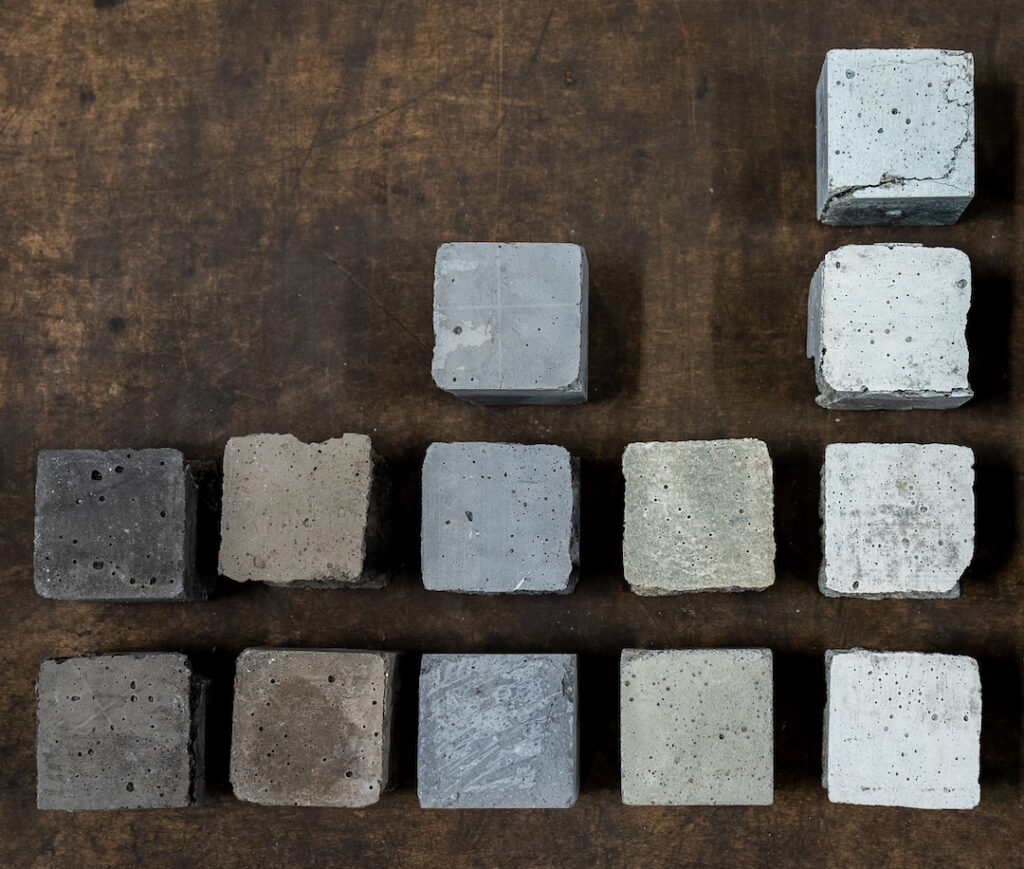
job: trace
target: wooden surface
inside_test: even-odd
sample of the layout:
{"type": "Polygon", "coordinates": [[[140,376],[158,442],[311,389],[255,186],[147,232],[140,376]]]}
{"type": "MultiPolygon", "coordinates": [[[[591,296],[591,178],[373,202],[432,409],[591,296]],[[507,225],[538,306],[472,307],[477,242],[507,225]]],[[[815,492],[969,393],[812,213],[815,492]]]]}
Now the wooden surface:
{"type": "Polygon", "coordinates": [[[0,567],[0,863],[5,866],[323,866],[1021,865],[1024,838],[1020,738],[1024,611],[1021,480],[1024,462],[1020,287],[1022,271],[1018,81],[1024,69],[1024,21],[1014,3],[991,0],[879,3],[766,2],[316,2],[229,0],[9,0],[0,9],[0,460],[4,557],[0,567]],[[213,731],[213,772],[225,777],[233,656],[252,644],[458,651],[568,650],[581,653],[582,795],[573,810],[481,813],[420,811],[414,793],[414,691],[402,701],[399,786],[369,811],[274,809],[238,803],[224,784],[211,804],[196,810],[61,814],[35,810],[34,679],[42,659],[107,650],[186,650],[219,680],[213,731]],[[40,448],[175,446],[196,462],[203,478],[202,569],[213,572],[217,545],[218,459],[229,435],[288,431],[308,440],[366,431],[395,470],[398,575],[385,592],[292,591],[224,584],[214,601],[190,605],[90,605],[42,600],[31,587],[34,457],[40,448]],[[814,87],[826,49],[841,46],[960,48],[976,53],[979,195],[951,229],[824,228],[814,220],[814,87]],[[837,413],[815,407],[812,366],[803,356],[807,282],[825,251],[845,243],[887,240],[962,247],[975,264],[971,377],[978,398],[960,411],[837,413]],[[453,239],[574,241],[585,245],[591,264],[591,402],[579,407],[474,408],[440,392],[430,381],[432,260],[437,244],[453,239]],[[616,658],[621,647],[770,646],[776,653],[777,801],[769,808],[632,808],[619,803],[616,658]],[[970,653],[980,659],[984,692],[981,806],[969,813],[831,806],[819,782],[824,650],[854,646],[970,653]],[[427,593],[418,580],[419,463],[431,440],[558,442],[583,458],[583,578],[572,596],[490,599],[427,593]],[[818,594],[817,477],[825,443],[848,440],[948,441],[977,450],[978,550],[958,601],[829,600],[818,594]],[[776,460],[778,583],[766,593],[641,599],[628,592],[621,577],[621,450],[630,440],[761,436],[776,460]]]}

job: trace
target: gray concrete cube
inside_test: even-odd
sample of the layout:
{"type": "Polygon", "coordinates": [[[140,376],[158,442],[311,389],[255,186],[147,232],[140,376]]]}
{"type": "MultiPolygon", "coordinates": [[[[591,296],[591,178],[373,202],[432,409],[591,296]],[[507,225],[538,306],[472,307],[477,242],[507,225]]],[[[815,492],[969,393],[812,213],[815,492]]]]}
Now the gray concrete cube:
{"type": "Polygon", "coordinates": [[[528,243],[480,243],[458,242],[440,246],[435,261],[433,317],[435,340],[432,368],[433,381],[442,389],[468,401],[486,404],[574,404],[587,400],[588,266],[584,248],[574,244],[528,243]]]}

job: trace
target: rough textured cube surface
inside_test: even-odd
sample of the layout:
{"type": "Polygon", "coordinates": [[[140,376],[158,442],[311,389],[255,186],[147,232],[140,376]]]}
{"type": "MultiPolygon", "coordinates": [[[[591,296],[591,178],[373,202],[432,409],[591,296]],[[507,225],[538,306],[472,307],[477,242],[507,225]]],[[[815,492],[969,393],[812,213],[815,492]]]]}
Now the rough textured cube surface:
{"type": "Polygon", "coordinates": [[[397,658],[395,653],[362,651],[273,649],[258,648],[245,650],[237,660],[231,757],[231,783],[237,798],[257,803],[282,805],[359,807],[376,803],[389,780],[391,733],[397,658]]]}
{"type": "Polygon", "coordinates": [[[807,356],[814,360],[819,406],[838,409],[958,408],[974,395],[968,383],[969,358],[965,332],[971,297],[971,266],[966,254],[951,248],[928,248],[910,243],[845,246],[827,254],[811,281],[808,309],[807,356]]]}
{"type": "Polygon", "coordinates": [[[773,482],[771,460],[764,442],[753,439],[628,444],[624,453],[625,505],[623,553],[625,577],[633,591],[644,596],[703,591],[732,591],[768,588],[774,581],[773,482]]]}
{"type": "Polygon", "coordinates": [[[197,578],[195,568],[195,539],[197,488],[181,453],[174,449],[76,450],[42,451],[37,460],[34,574],[36,592],[48,598],[103,601],[158,601],[200,599],[206,596],[206,586],[197,578]]]}
{"type": "Polygon", "coordinates": [[[578,463],[560,446],[487,443],[434,443],[428,448],[423,468],[422,543],[421,559],[423,580],[427,589],[476,593],[566,593],[572,591],[577,580],[579,507],[578,463]]]}
{"type": "Polygon", "coordinates": [[[563,808],[573,805],[578,795],[577,678],[576,656],[555,654],[471,655],[428,654],[423,656],[419,692],[418,797],[423,808],[563,808]]]}
{"type": "Polygon", "coordinates": [[[320,443],[305,444],[291,435],[263,434],[229,439],[225,449],[219,573],[238,581],[257,581],[281,585],[324,587],[383,587],[388,579],[381,566],[385,537],[385,505],[387,486],[384,466],[365,435],[349,434],[320,443]]]}
{"type": "Polygon", "coordinates": [[[437,386],[463,399],[480,403],[535,403],[572,404],[587,400],[587,318],[588,262],[583,248],[573,244],[524,243],[458,243],[443,244],[437,251],[434,282],[434,323],[435,345],[431,372],[437,386]]]}
{"type": "Polygon", "coordinates": [[[891,597],[958,597],[960,578],[973,556],[975,521],[973,451],[967,447],[939,444],[882,444],[830,444],[825,451],[820,500],[823,553],[819,582],[822,592],[830,596],[891,597]]]}
{"type": "Polygon", "coordinates": [[[633,805],[765,805],[773,803],[773,677],[772,654],[769,649],[627,650],[621,656],[621,782],[623,802],[633,805]]]}
{"type": "Polygon", "coordinates": [[[981,709],[981,686],[976,660],[967,656],[854,650],[826,653],[827,703],[824,726],[823,783],[832,802],[928,808],[974,808],[980,799],[979,772],[981,709]]]}
{"type": "Polygon", "coordinates": [[[974,132],[975,121],[973,56],[968,52],[921,49],[897,50],[830,50],[823,65],[817,89],[817,203],[819,220],[836,225],[883,224],[933,225],[954,223],[973,197],[975,188],[974,132]]]}
{"type": "Polygon", "coordinates": [[[37,685],[37,800],[39,809],[77,810],[189,806],[204,796],[205,682],[194,674],[186,656],[174,653],[140,653],[48,660],[42,664],[37,685]]]}

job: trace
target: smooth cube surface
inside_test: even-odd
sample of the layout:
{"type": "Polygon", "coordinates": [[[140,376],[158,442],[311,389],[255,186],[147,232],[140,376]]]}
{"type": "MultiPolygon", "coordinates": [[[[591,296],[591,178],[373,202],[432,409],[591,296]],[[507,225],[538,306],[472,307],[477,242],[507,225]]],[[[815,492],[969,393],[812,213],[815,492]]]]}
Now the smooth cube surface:
{"type": "Polygon", "coordinates": [[[767,805],[773,803],[773,654],[767,649],[626,650],[622,653],[620,666],[621,782],[623,803],[634,805],[767,805]]]}
{"type": "Polygon", "coordinates": [[[871,410],[878,409],[951,408],[964,404],[973,394],[968,382],[969,357],[965,331],[971,296],[971,267],[967,255],[952,248],[928,248],[913,244],[848,245],[828,253],[811,281],[808,308],[807,356],[813,359],[819,395],[815,401],[826,408],[871,410]]]}
{"type": "Polygon", "coordinates": [[[136,653],[49,660],[42,663],[37,684],[37,801],[39,809],[78,810],[188,806],[204,796],[205,681],[195,676],[186,656],[174,653],[136,653]]]}
{"type": "Polygon", "coordinates": [[[237,660],[231,755],[231,783],[237,798],[256,803],[282,805],[358,807],[376,803],[389,781],[391,734],[397,654],[386,652],[254,648],[245,650],[237,660]]]}
{"type": "Polygon", "coordinates": [[[567,808],[575,803],[578,792],[577,663],[575,655],[544,654],[426,654],[422,660],[419,695],[418,796],[422,808],[567,808]]]}
{"type": "Polygon", "coordinates": [[[875,224],[937,225],[955,223],[975,192],[974,124],[974,60],[970,52],[923,49],[838,49],[827,53],[817,87],[817,215],[824,223],[842,225],[875,224]]]}
{"type": "Polygon", "coordinates": [[[196,486],[182,454],[174,449],[40,451],[37,462],[34,567],[35,589],[43,597],[77,600],[108,601],[159,601],[203,599],[208,591],[195,572],[196,486]]]}
{"type": "Polygon", "coordinates": [[[560,446],[489,443],[434,443],[428,448],[423,467],[421,558],[423,581],[427,589],[475,593],[566,593],[572,591],[577,580],[579,507],[578,461],[560,446]]]}
{"type": "Polygon", "coordinates": [[[941,444],[883,444],[859,443],[827,445],[822,473],[821,500],[823,559],[818,584],[825,595],[870,597],[958,597],[959,580],[973,556],[975,519],[973,451],[966,447],[941,444]]]}
{"type": "Polygon", "coordinates": [[[584,249],[576,244],[455,242],[442,245],[436,255],[434,283],[434,350],[432,368],[433,381],[442,389],[464,399],[480,403],[538,403],[571,404],[587,400],[587,315],[588,265],[584,249]]]}
{"type": "Polygon", "coordinates": [[[859,649],[826,653],[827,703],[824,726],[823,783],[832,802],[929,808],[974,808],[980,799],[979,774],[981,710],[981,684],[976,660],[966,656],[896,652],[876,652],[859,649]]]}
{"type": "Polygon", "coordinates": [[[774,582],[774,553],[772,464],[765,443],[754,438],[708,441],[634,443],[627,446],[622,462],[625,479],[625,510],[623,556],[625,577],[633,591],[644,596],[702,591],[729,591],[766,588],[774,582]]]}

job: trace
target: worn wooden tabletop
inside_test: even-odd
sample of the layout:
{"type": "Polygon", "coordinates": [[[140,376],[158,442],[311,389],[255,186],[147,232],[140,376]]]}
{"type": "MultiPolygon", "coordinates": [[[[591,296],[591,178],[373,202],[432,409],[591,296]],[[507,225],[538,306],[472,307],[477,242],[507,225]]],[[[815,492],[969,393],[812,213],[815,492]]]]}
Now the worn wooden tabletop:
{"type": "Polygon", "coordinates": [[[1024,275],[1019,148],[1024,21],[1014,3],[985,0],[821,3],[808,0],[632,2],[315,2],[227,0],[9,0],[0,7],[0,483],[4,556],[0,566],[0,863],[5,866],[322,866],[1022,865],[1021,674],[1024,645],[1021,346],[1024,318],[1014,297],[1024,275]],[[115,650],[186,650],[217,679],[212,741],[214,775],[225,779],[233,656],[252,644],[407,649],[410,683],[421,651],[572,651],[581,654],[582,794],[571,811],[422,812],[414,794],[414,691],[402,700],[398,788],[367,811],[270,808],[238,803],[223,782],[211,804],[194,810],[61,814],[35,810],[34,679],[43,658],[115,650]],[[175,446],[195,462],[203,481],[201,568],[214,572],[218,539],[218,460],[227,437],[264,430],[318,440],[347,431],[368,432],[395,471],[396,578],[386,591],[295,591],[225,584],[208,604],[92,605],[42,600],[32,587],[34,455],[40,448],[175,446]],[[814,219],[814,87],[826,49],[841,46],[958,48],[976,53],[979,193],[959,224],[948,228],[825,228],[814,219]],[[807,282],[824,252],[845,243],[886,240],[959,246],[971,256],[976,277],[969,333],[976,400],[959,411],[838,413],[817,408],[811,365],[803,356],[807,282]],[[432,263],[437,244],[453,239],[581,242],[591,261],[591,402],[579,407],[477,408],[439,392],[430,380],[432,263]],[[981,805],[971,813],[832,806],[819,783],[824,650],[854,646],[968,653],[980,659],[984,694],[981,805]],[[776,804],[757,808],[639,808],[622,806],[618,789],[617,654],[622,647],[767,646],[776,651],[776,804]],[[428,442],[471,439],[561,443],[583,459],[583,578],[572,596],[488,599],[425,592],[418,579],[419,465],[428,442]],[[958,601],[827,600],[818,593],[817,476],[826,443],[853,440],[945,441],[977,450],[978,548],[958,601]],[[757,436],[767,441],[776,465],[778,582],[766,593],[638,599],[621,576],[621,450],[631,440],[757,436]]]}

